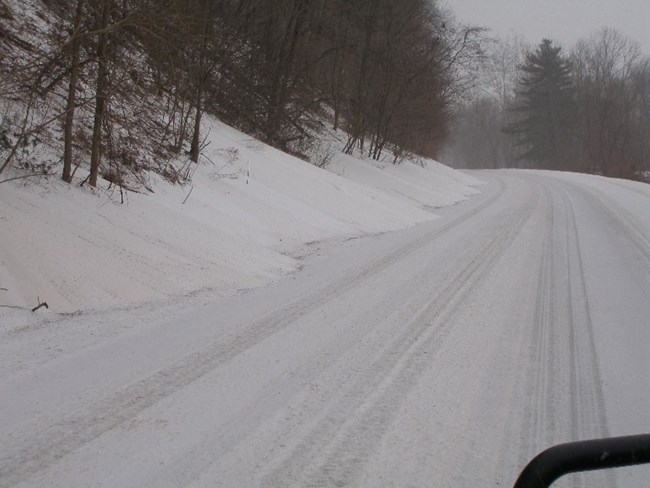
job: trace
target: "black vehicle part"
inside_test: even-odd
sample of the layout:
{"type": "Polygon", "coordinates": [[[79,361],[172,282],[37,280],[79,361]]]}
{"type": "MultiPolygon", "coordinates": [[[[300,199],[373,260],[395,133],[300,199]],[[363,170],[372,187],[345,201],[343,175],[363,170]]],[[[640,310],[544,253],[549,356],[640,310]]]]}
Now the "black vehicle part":
{"type": "Polygon", "coordinates": [[[556,445],[538,454],[524,469],[515,483],[514,488],[547,488],[556,480],[563,475],[571,473],[629,466],[650,463],[650,434],[637,435],[589,440],[556,445]]]}

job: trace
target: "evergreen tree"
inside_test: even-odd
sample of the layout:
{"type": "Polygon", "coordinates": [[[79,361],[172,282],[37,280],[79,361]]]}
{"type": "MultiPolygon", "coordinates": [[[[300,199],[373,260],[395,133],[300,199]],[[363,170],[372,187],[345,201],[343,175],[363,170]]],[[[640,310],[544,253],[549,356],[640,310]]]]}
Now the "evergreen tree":
{"type": "Polygon", "coordinates": [[[571,64],[561,53],[561,47],[556,47],[549,39],[544,39],[536,50],[527,54],[525,63],[521,68],[522,74],[518,82],[514,110],[515,122],[505,130],[515,136],[517,145],[522,148],[520,159],[526,160],[534,167],[550,169],[564,169],[570,167],[575,120],[575,100],[571,64]]]}

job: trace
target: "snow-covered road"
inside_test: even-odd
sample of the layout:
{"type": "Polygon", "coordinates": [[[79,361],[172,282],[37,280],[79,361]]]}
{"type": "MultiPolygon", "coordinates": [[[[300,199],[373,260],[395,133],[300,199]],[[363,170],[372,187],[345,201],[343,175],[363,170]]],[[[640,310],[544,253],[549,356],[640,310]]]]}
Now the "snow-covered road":
{"type": "MultiPolygon", "coordinates": [[[[33,327],[18,327],[2,335],[0,354],[0,487],[366,487],[467,487],[511,485],[525,462],[541,449],[566,440],[650,432],[650,191],[647,186],[567,174],[504,171],[479,174],[488,182],[481,194],[453,207],[436,211],[442,218],[407,230],[354,240],[306,259],[304,268],[288,279],[187,311],[129,326],[122,314],[72,316],[33,327]],[[106,324],[102,335],[90,324],[99,321],[106,324]]],[[[569,477],[564,486],[625,486],[650,477],[649,468],[635,468],[624,471],[569,477]]]]}

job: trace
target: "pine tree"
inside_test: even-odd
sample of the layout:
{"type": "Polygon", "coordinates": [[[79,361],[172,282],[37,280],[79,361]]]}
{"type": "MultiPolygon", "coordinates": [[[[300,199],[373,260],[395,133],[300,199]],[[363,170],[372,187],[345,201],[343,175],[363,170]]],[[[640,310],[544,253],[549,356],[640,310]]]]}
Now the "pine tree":
{"type": "Polygon", "coordinates": [[[538,168],[555,169],[563,169],[570,167],[575,123],[575,100],[571,64],[561,53],[561,47],[556,47],[549,39],[544,39],[536,50],[527,54],[525,63],[521,68],[522,74],[518,82],[515,105],[513,110],[516,121],[505,130],[514,135],[517,143],[523,150],[520,157],[538,168]]]}

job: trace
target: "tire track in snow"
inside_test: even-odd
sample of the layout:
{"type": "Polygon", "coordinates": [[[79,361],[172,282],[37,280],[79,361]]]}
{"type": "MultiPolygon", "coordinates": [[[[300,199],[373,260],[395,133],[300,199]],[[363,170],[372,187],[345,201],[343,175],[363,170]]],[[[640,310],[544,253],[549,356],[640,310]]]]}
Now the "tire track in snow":
{"type": "Polygon", "coordinates": [[[570,297],[572,325],[570,330],[571,348],[573,355],[575,371],[573,378],[572,398],[577,401],[578,397],[583,400],[586,395],[589,399],[588,405],[575,403],[573,414],[576,426],[575,434],[580,436],[591,435],[598,437],[605,437],[609,435],[607,423],[604,396],[597,352],[594,337],[581,249],[580,240],[574,207],[568,194],[562,189],[562,195],[565,205],[567,216],[567,250],[570,282],[568,292],[570,297]],[[591,408],[590,412],[585,412],[584,406],[591,408]],[[577,291],[578,299],[573,289],[577,291]]]}
{"type": "MultiPolygon", "coordinates": [[[[540,258],[537,293],[531,339],[527,390],[530,397],[522,419],[529,419],[526,440],[526,453],[522,452],[521,462],[525,462],[535,449],[553,442],[556,434],[564,434],[567,426],[576,439],[582,432],[579,401],[580,382],[583,376],[598,378],[598,374],[592,368],[596,349],[586,349],[582,344],[591,334],[591,325],[586,297],[585,281],[577,234],[577,225],[572,203],[564,190],[559,189],[556,181],[548,179],[543,183],[546,206],[542,251],[540,258]],[[558,416],[561,404],[569,400],[573,402],[568,411],[570,418],[563,419],[558,416]],[[591,364],[589,373],[579,372],[585,364],[591,364]],[[561,374],[565,369],[570,373],[565,377],[561,374]],[[564,393],[570,393],[569,399],[564,398],[564,393]]],[[[591,384],[599,382],[592,378],[591,384]]],[[[593,338],[586,341],[593,344],[593,338]]]]}
{"type": "MultiPolygon", "coordinates": [[[[575,211],[569,195],[556,180],[544,178],[543,183],[548,206],[538,281],[538,289],[530,347],[531,356],[528,365],[527,402],[520,422],[528,426],[522,432],[519,466],[523,467],[539,451],[559,442],[608,436],[604,398],[595,346],[575,211]]],[[[602,482],[604,486],[615,486],[614,474],[608,472],[600,479],[589,478],[590,487],[602,482]]],[[[586,481],[579,474],[571,479],[572,486],[581,487],[586,481]]]]}
{"type": "Polygon", "coordinates": [[[496,264],[530,217],[534,204],[519,210],[502,228],[493,229],[486,243],[478,243],[449,286],[423,308],[379,357],[365,368],[337,401],[331,404],[321,419],[290,451],[281,462],[263,481],[262,486],[270,488],[297,485],[308,487],[331,486],[353,486],[363,467],[389,425],[400,403],[425,369],[430,367],[433,358],[454,326],[454,314],[486,275],[496,264]]]}
{"type": "Polygon", "coordinates": [[[378,260],[369,263],[362,270],[349,274],[330,284],[295,300],[247,325],[236,334],[231,334],[220,340],[160,371],[124,388],[92,405],[82,413],[74,412],[43,430],[31,432],[29,438],[5,439],[5,454],[0,460],[0,488],[9,487],[52,465],[68,454],[108,432],[131,420],[141,412],[194,381],[217,368],[313,311],[343,295],[369,278],[383,271],[426,245],[452,228],[474,217],[487,208],[503,195],[506,184],[498,178],[498,188],[487,199],[463,214],[439,226],[414,241],[387,254],[378,260]]]}
{"type": "Polygon", "coordinates": [[[570,185],[584,195],[587,200],[595,207],[599,209],[613,227],[618,229],[621,232],[616,232],[616,236],[621,236],[630,242],[639,255],[642,266],[650,273],[650,236],[645,235],[644,227],[637,222],[635,217],[627,210],[606,194],[599,190],[591,188],[587,189],[583,187],[575,185],[570,185]]]}
{"type": "MultiPolygon", "coordinates": [[[[521,325],[528,329],[513,356],[513,364],[522,366],[522,372],[514,378],[514,392],[509,401],[507,417],[511,419],[495,447],[499,455],[495,462],[494,478],[511,484],[531,458],[545,448],[557,442],[608,436],[605,406],[590,314],[577,221],[571,198],[573,192],[556,179],[537,176],[530,178],[519,173],[519,177],[526,183],[539,185],[543,196],[540,200],[541,213],[536,227],[541,245],[533,256],[539,259],[537,266],[537,292],[532,295],[531,323],[521,325]]],[[[576,476],[569,480],[571,486],[616,486],[612,472],[599,474],[597,478],[576,476]]]]}
{"type": "MultiPolygon", "coordinates": [[[[552,374],[551,348],[549,343],[553,319],[552,315],[553,251],[554,210],[552,196],[547,186],[543,185],[546,213],[544,221],[542,252],[538,278],[538,289],[535,303],[531,339],[529,350],[533,359],[529,358],[526,389],[529,398],[524,409],[523,424],[528,426],[523,430],[524,438],[520,440],[522,448],[519,452],[519,465],[524,466],[537,449],[537,446],[546,444],[547,424],[546,426],[547,412],[553,408],[548,402],[552,400],[549,396],[549,392],[552,374]]],[[[553,418],[552,411],[550,417],[553,418]]]]}
{"type": "MultiPolygon", "coordinates": [[[[578,228],[573,204],[565,189],[560,187],[566,221],[566,250],[568,273],[567,285],[569,327],[570,367],[571,436],[574,441],[609,436],[604,396],[593,332],[593,327],[589,305],[578,228]]],[[[599,481],[592,478],[587,481],[583,475],[574,476],[574,486],[595,486],[599,482],[608,487],[616,487],[615,475],[611,470],[599,474],[599,481]]]]}
{"type": "MultiPolygon", "coordinates": [[[[607,182],[618,187],[637,194],[638,195],[647,199],[650,199],[650,192],[642,190],[641,188],[637,188],[631,185],[625,184],[619,180],[610,178],[607,182]]],[[[650,186],[646,186],[646,188],[650,188],[650,186]]],[[[646,185],[650,185],[650,184],[646,183],[646,185]]]]}

